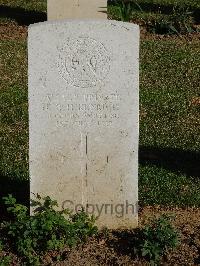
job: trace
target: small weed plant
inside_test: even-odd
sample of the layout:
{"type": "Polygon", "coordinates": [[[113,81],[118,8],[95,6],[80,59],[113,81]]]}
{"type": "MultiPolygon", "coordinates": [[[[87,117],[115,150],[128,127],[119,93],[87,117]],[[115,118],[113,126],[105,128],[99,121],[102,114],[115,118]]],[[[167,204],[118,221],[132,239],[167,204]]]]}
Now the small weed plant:
{"type": "Polygon", "coordinates": [[[190,33],[194,32],[194,26],[193,28],[194,23],[192,15],[192,13],[189,8],[179,7],[175,6],[173,9],[173,12],[171,16],[171,20],[173,21],[174,28],[180,33],[187,34],[185,33],[190,33]]]}
{"type": "Polygon", "coordinates": [[[119,16],[119,19],[124,22],[129,22],[131,20],[132,16],[132,15],[134,8],[136,8],[140,11],[142,11],[142,10],[140,6],[137,2],[138,1],[122,0],[116,0],[112,1],[109,1],[117,7],[119,16]]]}
{"type": "Polygon", "coordinates": [[[179,243],[179,235],[177,231],[175,230],[171,224],[172,217],[166,215],[162,215],[157,219],[152,220],[149,224],[144,227],[143,234],[143,240],[141,246],[142,256],[145,257],[150,260],[151,265],[158,265],[160,260],[160,258],[168,249],[172,249],[176,248],[179,243]]]}
{"type": "Polygon", "coordinates": [[[120,20],[124,22],[129,22],[130,20],[132,11],[130,2],[123,0],[122,1],[118,1],[117,4],[117,8],[118,6],[120,16],[120,20]]]}
{"type": "Polygon", "coordinates": [[[83,211],[72,215],[69,210],[65,210],[59,211],[55,209],[58,207],[58,203],[49,197],[41,198],[38,194],[35,201],[31,201],[35,211],[33,216],[29,216],[29,209],[25,206],[17,203],[15,198],[10,195],[4,198],[5,203],[7,206],[7,211],[13,215],[13,220],[8,222],[4,221],[0,229],[0,234],[2,237],[1,245],[9,245],[9,249],[22,258],[22,261],[25,261],[26,265],[40,265],[40,256],[51,250],[61,250],[65,247],[71,247],[85,240],[89,237],[97,233],[97,228],[95,225],[95,217],[90,217],[83,211]]]}
{"type": "Polygon", "coordinates": [[[0,257],[0,266],[7,266],[11,265],[11,257],[9,256],[3,256],[5,257],[0,257]]]}
{"type": "Polygon", "coordinates": [[[149,19],[148,23],[147,24],[147,29],[152,32],[154,33],[161,34],[178,34],[176,35],[182,34],[186,34],[195,32],[194,23],[192,15],[192,13],[189,9],[184,7],[174,6],[172,12],[172,14],[168,16],[164,15],[161,15],[154,19],[149,19]]]}
{"type": "Polygon", "coordinates": [[[138,22],[139,20],[142,25],[146,27],[148,31],[157,34],[176,34],[176,35],[193,33],[198,31],[198,29],[195,25],[194,11],[191,7],[187,6],[183,6],[178,3],[174,3],[173,7],[170,7],[170,12],[167,14],[159,9],[150,13],[145,12],[145,9],[141,9],[141,0],[139,5],[137,0],[132,1],[128,0],[109,0],[110,5],[109,10],[111,11],[111,15],[114,19],[118,19],[125,22],[129,22],[132,20],[138,22]]]}

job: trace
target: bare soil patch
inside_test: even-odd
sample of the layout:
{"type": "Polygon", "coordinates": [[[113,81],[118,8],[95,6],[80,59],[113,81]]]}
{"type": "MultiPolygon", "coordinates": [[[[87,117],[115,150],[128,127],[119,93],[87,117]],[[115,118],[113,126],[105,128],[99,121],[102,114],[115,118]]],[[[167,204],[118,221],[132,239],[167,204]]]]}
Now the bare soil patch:
{"type": "MultiPolygon", "coordinates": [[[[53,251],[50,252],[44,256],[42,265],[68,266],[72,265],[77,266],[88,265],[128,265],[149,265],[149,262],[144,259],[137,256],[134,252],[139,235],[137,228],[136,230],[124,231],[107,231],[103,232],[97,237],[88,239],[87,243],[82,244],[72,249],[67,248],[61,252],[53,251]],[[57,260],[59,254],[62,261],[57,260]]],[[[162,214],[174,215],[175,217],[173,224],[178,230],[180,234],[181,243],[176,250],[169,250],[167,254],[161,259],[161,265],[179,265],[183,266],[194,265],[200,265],[200,208],[189,208],[185,209],[177,208],[162,208],[158,206],[154,207],[149,206],[140,210],[139,215],[139,229],[148,222],[148,219],[158,217],[162,214]]],[[[8,252],[0,255],[11,255],[13,259],[13,265],[21,265],[20,259],[8,252]]]]}
{"type": "Polygon", "coordinates": [[[20,39],[22,40],[26,39],[27,35],[27,26],[19,26],[17,23],[13,22],[8,22],[4,23],[0,23],[0,40],[16,40],[20,39]]]}
{"type": "MultiPolygon", "coordinates": [[[[71,251],[64,262],[55,263],[55,265],[107,265],[149,265],[149,263],[142,258],[138,258],[134,253],[134,243],[136,235],[135,231],[126,231],[116,232],[114,231],[109,233],[107,237],[103,236],[98,239],[92,239],[87,243],[76,248],[71,251]]],[[[172,209],[158,207],[146,207],[140,211],[139,220],[139,227],[142,227],[146,222],[147,224],[149,218],[158,217],[162,214],[175,214],[175,219],[173,224],[180,232],[181,240],[181,244],[176,250],[172,251],[169,250],[168,254],[162,258],[161,265],[200,265],[200,209],[190,208],[184,209],[178,208],[172,209]]]]}

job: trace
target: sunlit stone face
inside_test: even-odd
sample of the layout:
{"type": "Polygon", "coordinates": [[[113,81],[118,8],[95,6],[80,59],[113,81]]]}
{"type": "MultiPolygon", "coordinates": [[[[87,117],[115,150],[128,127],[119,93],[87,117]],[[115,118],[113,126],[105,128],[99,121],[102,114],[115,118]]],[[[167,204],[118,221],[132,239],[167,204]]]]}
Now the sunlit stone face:
{"type": "Polygon", "coordinates": [[[59,205],[63,207],[71,207],[75,212],[80,205],[98,217],[97,223],[99,227],[107,226],[109,228],[129,228],[137,226],[138,163],[139,93],[139,31],[138,26],[132,24],[113,21],[74,20],[76,21],[68,21],[36,24],[29,28],[28,54],[29,62],[29,146],[31,192],[50,196],[58,201],[59,205]]]}

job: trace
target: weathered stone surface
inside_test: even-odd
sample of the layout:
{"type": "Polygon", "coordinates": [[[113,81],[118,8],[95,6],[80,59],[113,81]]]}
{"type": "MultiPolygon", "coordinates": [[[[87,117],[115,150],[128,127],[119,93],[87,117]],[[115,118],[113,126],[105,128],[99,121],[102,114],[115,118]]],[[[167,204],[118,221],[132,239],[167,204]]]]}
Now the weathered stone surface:
{"type": "Polygon", "coordinates": [[[107,0],[48,0],[47,3],[47,8],[48,20],[69,19],[81,19],[85,18],[90,19],[88,18],[106,19],[107,17],[107,0]]]}
{"type": "Polygon", "coordinates": [[[138,123],[139,109],[138,105],[139,91],[139,29],[137,25],[113,21],[71,20],[62,22],[47,22],[29,26],[28,48],[29,74],[29,126],[30,134],[29,145],[31,192],[54,197],[61,205],[75,209],[76,204],[83,204],[90,213],[94,212],[99,218],[97,222],[99,226],[106,226],[110,228],[129,228],[137,225],[138,166],[138,123]]]}

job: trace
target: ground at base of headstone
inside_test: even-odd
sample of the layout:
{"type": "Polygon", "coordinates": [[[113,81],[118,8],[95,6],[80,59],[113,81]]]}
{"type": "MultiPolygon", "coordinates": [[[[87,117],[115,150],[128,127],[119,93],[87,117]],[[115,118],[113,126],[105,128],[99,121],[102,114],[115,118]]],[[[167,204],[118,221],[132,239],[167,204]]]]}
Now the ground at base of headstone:
{"type": "MultiPolygon", "coordinates": [[[[79,245],[71,249],[67,248],[61,252],[55,251],[51,251],[42,258],[42,265],[54,265],[58,266],[71,265],[79,266],[80,265],[149,265],[148,261],[141,257],[134,255],[134,249],[135,247],[134,242],[137,237],[137,229],[130,231],[105,231],[97,236],[95,237],[89,238],[87,242],[79,245]]],[[[149,218],[157,218],[164,214],[170,215],[175,213],[175,218],[172,225],[179,231],[181,240],[179,245],[176,249],[168,251],[160,260],[160,265],[199,265],[200,261],[200,227],[199,229],[200,212],[200,208],[189,208],[185,209],[177,208],[168,209],[159,207],[160,206],[154,207],[149,206],[140,210],[139,217],[139,229],[143,227],[148,222],[149,218]]],[[[7,253],[0,253],[0,258],[5,255],[10,257],[13,261],[13,265],[21,265],[20,259],[14,255],[7,253]]]]}

